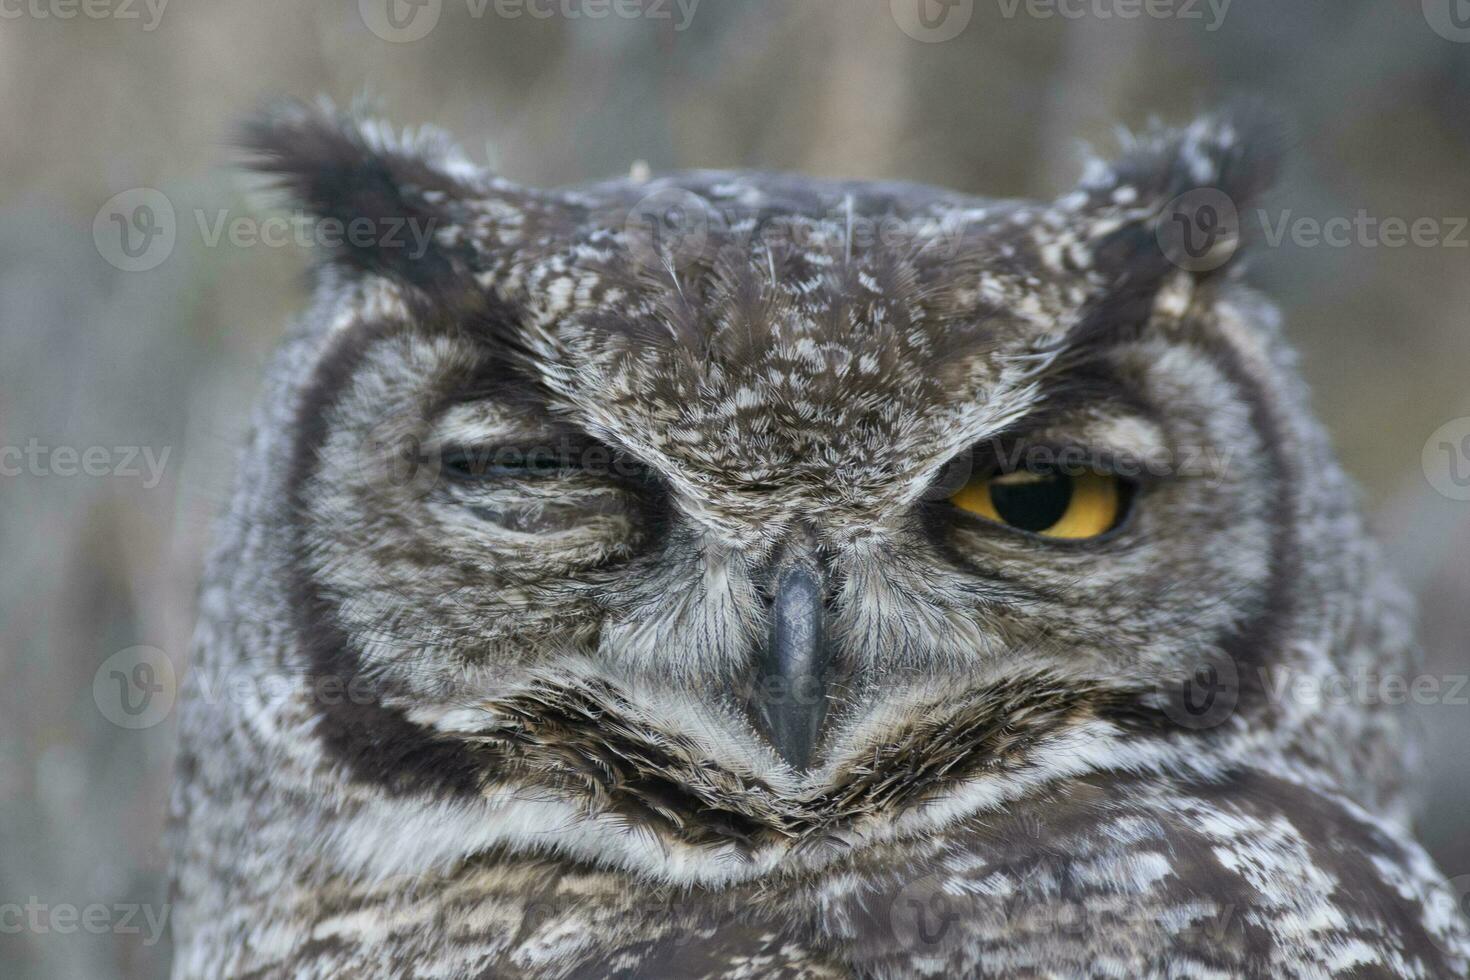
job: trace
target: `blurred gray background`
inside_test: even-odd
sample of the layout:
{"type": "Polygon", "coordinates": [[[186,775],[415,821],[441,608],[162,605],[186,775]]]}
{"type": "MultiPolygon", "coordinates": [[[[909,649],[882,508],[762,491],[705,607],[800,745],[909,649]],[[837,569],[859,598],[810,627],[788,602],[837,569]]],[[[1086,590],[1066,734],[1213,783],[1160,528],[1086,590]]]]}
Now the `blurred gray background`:
{"type": "MultiPolygon", "coordinates": [[[[999,196],[1057,194],[1076,177],[1085,142],[1111,149],[1116,125],[1182,119],[1240,93],[1263,95],[1297,123],[1295,163],[1270,204],[1272,217],[1431,219],[1435,235],[1401,245],[1363,233],[1340,245],[1289,239],[1259,251],[1253,276],[1282,303],[1322,414],[1396,565],[1420,596],[1430,673],[1451,679],[1470,670],[1470,503],[1458,501],[1447,456],[1439,472],[1421,463],[1426,443],[1470,434],[1470,231],[1470,4],[1457,0],[1214,0],[967,0],[931,6],[929,26],[913,17],[914,0],[485,0],[398,1],[396,28],[383,0],[309,3],[110,0],[2,0],[0,25],[0,447],[13,447],[0,493],[0,977],[155,977],[168,969],[168,942],[151,923],[167,916],[160,835],[174,735],[172,714],[115,724],[93,684],[108,657],[142,644],[184,669],[201,557],[265,357],[303,297],[305,248],[212,240],[219,220],[259,215],[258,200],[231,166],[230,135],[241,116],[275,95],[371,96],[399,124],[435,123],[454,132],[474,157],[514,179],[545,186],[622,173],[639,159],[656,169],[700,166],[790,168],[825,175],[916,179],[999,196]],[[175,213],[173,246],[136,256],[122,254],[108,199],[158,190],[175,213]]],[[[1431,733],[1423,835],[1448,875],[1470,874],[1470,709],[1462,701],[1419,708],[1431,733]]]]}

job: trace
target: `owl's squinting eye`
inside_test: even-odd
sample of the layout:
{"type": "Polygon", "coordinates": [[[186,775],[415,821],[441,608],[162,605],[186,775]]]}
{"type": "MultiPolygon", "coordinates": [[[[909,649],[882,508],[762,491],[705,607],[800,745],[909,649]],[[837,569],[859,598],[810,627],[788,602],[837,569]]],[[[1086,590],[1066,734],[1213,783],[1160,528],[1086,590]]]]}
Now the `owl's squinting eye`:
{"type": "Polygon", "coordinates": [[[470,482],[506,478],[528,478],[552,476],[581,468],[579,460],[549,451],[463,448],[445,450],[441,457],[441,464],[446,475],[460,481],[470,482]]]}
{"type": "Polygon", "coordinates": [[[523,447],[450,447],[441,452],[440,461],[444,474],[458,483],[479,483],[503,480],[522,481],[571,476],[575,474],[619,480],[641,480],[647,478],[647,469],[631,457],[599,444],[563,442],[559,445],[523,447]]]}
{"type": "Polygon", "coordinates": [[[962,510],[993,522],[1048,538],[1075,540],[1096,538],[1116,528],[1126,515],[1131,495],[1131,486],[1117,476],[1092,471],[1070,474],[1058,471],[1020,470],[974,478],[950,498],[951,503],[962,510]]]}

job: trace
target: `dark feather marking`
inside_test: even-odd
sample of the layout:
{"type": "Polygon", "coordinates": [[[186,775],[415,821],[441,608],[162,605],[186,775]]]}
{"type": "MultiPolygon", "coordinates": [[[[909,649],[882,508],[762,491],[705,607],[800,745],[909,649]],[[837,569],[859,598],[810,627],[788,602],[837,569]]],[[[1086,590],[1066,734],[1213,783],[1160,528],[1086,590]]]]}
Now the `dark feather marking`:
{"type": "MultiPolygon", "coordinates": [[[[1090,301],[1059,344],[1064,361],[1094,355],[1097,350],[1137,336],[1147,327],[1158,290],[1169,277],[1180,272],[1180,266],[1165,251],[1158,227],[1172,216],[1163,209],[1183,194],[1210,189],[1225,194],[1239,213],[1255,202],[1275,181],[1282,164],[1285,128],[1281,120],[1262,106],[1246,103],[1227,110],[1200,124],[1211,137],[1201,140],[1192,130],[1154,129],[1137,137],[1130,151],[1111,166],[1112,178],[1103,187],[1091,189],[1096,207],[1110,207],[1113,188],[1124,185],[1136,189],[1142,201],[1143,218],[1127,223],[1092,245],[1094,265],[1106,278],[1107,286],[1090,301]],[[1214,134],[1233,132],[1235,139],[1227,144],[1214,134]],[[1196,172],[1202,164],[1207,174],[1196,172]]],[[[1195,274],[1201,280],[1229,273],[1241,259],[1238,249],[1224,266],[1195,274]]]]}
{"type": "MultiPolygon", "coordinates": [[[[347,764],[348,775],[380,784],[393,793],[444,788],[467,795],[477,793],[486,775],[486,761],[473,746],[434,739],[404,716],[403,712],[363,698],[320,698],[318,734],[327,750],[347,764]]],[[[400,322],[367,322],[341,340],[321,361],[297,408],[296,438],[287,479],[292,508],[305,513],[307,492],[327,433],[332,408],[342,391],[351,384],[361,363],[375,343],[405,327],[400,322]]],[[[337,619],[335,603],[321,591],[301,533],[289,545],[295,557],[289,563],[291,603],[304,652],[317,678],[336,678],[343,690],[360,689],[366,678],[358,652],[337,619]]]]}
{"type": "MultiPolygon", "coordinates": [[[[973,693],[949,713],[910,726],[863,758],[850,760],[832,784],[815,793],[797,797],[780,795],[764,782],[710,763],[696,743],[682,736],[661,734],[631,719],[630,706],[614,686],[601,682],[578,685],[544,685],[486,706],[501,722],[469,738],[494,756],[500,773],[557,791],[580,790],[590,807],[623,812],[632,822],[653,825],[677,839],[698,845],[736,841],[750,848],[783,841],[814,845],[869,816],[885,816],[919,805],[958,784],[983,774],[1025,768],[1027,752],[1043,739],[1105,714],[1123,718],[1123,705],[1138,702],[1143,693],[1069,682],[1039,674],[1014,677],[973,693]]],[[[1156,721],[1146,708],[1135,707],[1136,715],[1156,721]]]]}
{"type": "Polygon", "coordinates": [[[422,256],[414,255],[406,222],[419,234],[429,234],[458,223],[464,216],[455,213],[455,203],[473,191],[430,163],[431,152],[446,153],[448,146],[420,146],[417,153],[374,147],[353,118],[329,110],[289,103],[259,116],[244,125],[240,143],[251,155],[247,162],[251,169],[278,177],[278,185],[319,218],[328,219],[345,228],[353,221],[370,221],[373,241],[366,243],[347,235],[331,257],[346,266],[386,276],[421,289],[447,294],[459,281],[454,266],[464,267],[473,253],[468,245],[452,251],[432,244],[422,256]],[[379,239],[399,227],[403,246],[384,246],[379,239]],[[445,195],[441,204],[429,204],[424,192],[437,192],[445,195]]]}

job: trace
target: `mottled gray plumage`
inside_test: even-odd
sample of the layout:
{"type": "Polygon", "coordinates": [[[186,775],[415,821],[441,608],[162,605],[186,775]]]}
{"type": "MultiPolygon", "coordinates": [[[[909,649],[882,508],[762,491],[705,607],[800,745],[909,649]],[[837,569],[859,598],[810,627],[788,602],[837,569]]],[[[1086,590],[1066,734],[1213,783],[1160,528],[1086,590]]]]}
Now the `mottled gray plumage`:
{"type": "Polygon", "coordinates": [[[250,130],[259,163],[323,220],[368,219],[378,237],[329,248],[313,305],[276,358],[204,588],[173,811],[176,976],[1125,977],[1465,977],[1470,941],[1454,897],[1408,832],[1413,738],[1388,704],[1292,696],[1283,679],[1408,673],[1413,662],[1405,606],[1367,541],[1268,306],[1239,281],[1236,262],[1190,272],[1158,231],[1206,187],[1245,206],[1271,177],[1273,139],[1246,114],[1145,133],[1055,203],[984,201],[924,187],[708,172],[539,192],[484,175],[434,134],[408,139],[326,108],[286,107],[250,130]],[[1053,542],[960,513],[945,498],[987,452],[1074,449],[1111,466],[1147,461],[1125,523],[1097,540],[1053,542]],[[762,727],[761,706],[803,696],[764,689],[776,577],[795,567],[822,584],[820,698],[808,765],[762,727]],[[464,452],[521,454],[463,479],[464,452]],[[582,464],[526,465],[526,449],[582,464]],[[421,254],[404,226],[433,232],[421,254]]]}

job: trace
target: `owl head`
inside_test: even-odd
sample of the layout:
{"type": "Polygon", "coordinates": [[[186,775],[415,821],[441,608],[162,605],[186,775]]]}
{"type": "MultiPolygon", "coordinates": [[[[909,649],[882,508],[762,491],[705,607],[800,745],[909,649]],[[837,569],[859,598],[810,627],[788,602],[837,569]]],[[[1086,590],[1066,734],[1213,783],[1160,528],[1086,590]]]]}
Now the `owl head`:
{"type": "MultiPolygon", "coordinates": [[[[1058,776],[1110,767],[1221,767],[1248,753],[1332,752],[1319,732],[1365,722],[1271,696],[1270,670],[1317,670],[1355,655],[1378,613],[1323,597],[1362,593],[1363,542],[1339,475],[1308,412],[1272,311],[1239,281],[1242,216],[1273,176],[1279,139],[1249,111],[1131,137],[1114,163],[1092,162],[1077,187],[1051,202],[987,200],[909,184],[830,181],[761,173],[693,172],[546,191],[517,186],[472,166],[441,135],[406,135],[328,107],[289,106],[262,117],[247,133],[254,160],[315,217],[323,245],[317,304],[282,356],[289,362],[265,412],[279,430],[260,435],[279,506],[260,512],[286,610],[281,661],[346,693],[310,702],[310,736],[343,780],[403,798],[500,807],[461,836],[550,846],[667,871],[715,854],[723,876],[1017,795],[1058,776]]],[[[1360,757],[1328,761],[1356,784],[1382,788],[1360,757]]]]}

